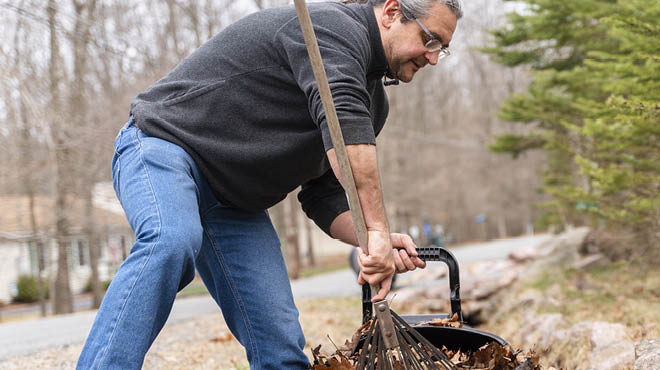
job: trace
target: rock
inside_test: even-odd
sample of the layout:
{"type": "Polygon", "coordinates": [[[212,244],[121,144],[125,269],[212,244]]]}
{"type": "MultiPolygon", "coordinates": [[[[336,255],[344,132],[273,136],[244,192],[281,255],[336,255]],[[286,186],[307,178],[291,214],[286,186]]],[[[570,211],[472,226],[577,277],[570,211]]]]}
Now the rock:
{"type": "Polygon", "coordinates": [[[535,276],[555,266],[572,266],[580,259],[579,248],[588,232],[589,228],[577,228],[564,233],[543,243],[537,248],[539,253],[539,258],[532,262],[524,272],[524,276],[535,276]]]}
{"type": "Polygon", "coordinates": [[[519,294],[517,298],[518,302],[515,304],[523,306],[532,306],[537,302],[543,300],[544,296],[542,292],[536,289],[526,289],[519,294]]]}
{"type": "Polygon", "coordinates": [[[554,335],[556,332],[558,327],[563,321],[563,316],[558,313],[553,314],[547,314],[536,316],[531,315],[526,315],[525,322],[521,328],[521,343],[523,347],[529,348],[537,346],[544,351],[548,350],[552,344],[554,335]]]}
{"type": "Polygon", "coordinates": [[[535,259],[539,256],[539,252],[536,248],[530,247],[523,247],[515,250],[509,253],[508,258],[513,261],[517,263],[524,263],[535,259]]]}
{"type": "Polygon", "coordinates": [[[635,347],[635,355],[634,370],[660,370],[660,339],[650,339],[639,342],[635,347]]]}
{"type": "Polygon", "coordinates": [[[390,295],[388,296],[398,302],[406,303],[407,302],[416,300],[425,295],[425,290],[420,288],[409,287],[400,289],[395,292],[390,292],[390,295]]]}
{"type": "Polygon", "coordinates": [[[635,358],[635,352],[634,343],[629,340],[626,327],[617,323],[583,321],[566,330],[559,331],[553,336],[553,341],[562,342],[577,343],[583,339],[589,340],[591,348],[591,353],[589,356],[589,370],[620,370],[632,368],[635,358]]]}
{"type": "Polygon", "coordinates": [[[580,338],[584,338],[586,340],[590,340],[591,330],[591,322],[581,322],[574,325],[567,329],[561,330],[556,331],[553,336],[553,340],[561,342],[566,342],[580,338]]]}
{"type": "Polygon", "coordinates": [[[439,280],[447,276],[448,270],[445,265],[435,264],[428,264],[425,269],[418,269],[414,271],[405,273],[398,276],[398,284],[403,285],[413,285],[418,282],[439,280]]]}
{"type": "Polygon", "coordinates": [[[614,343],[628,340],[627,330],[625,326],[617,323],[599,322],[588,322],[591,326],[591,344],[593,349],[597,350],[600,348],[604,348],[614,343]]]}
{"type": "Polygon", "coordinates": [[[590,365],[593,370],[615,370],[630,369],[633,365],[635,360],[634,343],[629,340],[622,340],[610,344],[604,347],[598,349],[594,349],[591,355],[590,365]]]}
{"type": "Polygon", "coordinates": [[[563,233],[554,238],[549,239],[537,248],[540,255],[547,256],[554,254],[561,249],[571,248],[577,250],[583,243],[590,230],[588,227],[580,227],[578,228],[574,228],[563,233]]]}
{"type": "Polygon", "coordinates": [[[640,357],[656,351],[660,350],[660,339],[650,339],[639,342],[636,346],[635,351],[636,357],[640,357]]]}
{"type": "Polygon", "coordinates": [[[509,271],[493,276],[485,276],[481,278],[477,278],[473,288],[468,291],[464,295],[466,299],[476,299],[480,300],[485,299],[496,293],[502,289],[512,284],[518,276],[518,271],[509,271]]]}
{"type": "Polygon", "coordinates": [[[596,265],[601,262],[606,260],[606,258],[603,254],[597,253],[598,254],[594,254],[586,256],[580,259],[574,263],[574,267],[579,270],[580,270],[596,265]]]}
{"type": "Polygon", "coordinates": [[[425,297],[445,301],[449,301],[450,294],[449,287],[446,282],[440,285],[436,285],[430,288],[426,289],[425,293],[425,297]]]}
{"type": "Polygon", "coordinates": [[[482,315],[484,310],[488,309],[491,304],[488,300],[462,300],[461,306],[464,316],[468,316],[474,320],[472,321],[481,322],[485,319],[482,315]]]}
{"type": "Polygon", "coordinates": [[[509,260],[496,260],[494,261],[489,261],[475,262],[467,266],[467,272],[470,276],[474,276],[478,277],[480,276],[502,272],[517,268],[514,262],[509,260]]]}
{"type": "Polygon", "coordinates": [[[633,370],[660,370],[660,354],[656,353],[641,357],[635,360],[633,370]]]}

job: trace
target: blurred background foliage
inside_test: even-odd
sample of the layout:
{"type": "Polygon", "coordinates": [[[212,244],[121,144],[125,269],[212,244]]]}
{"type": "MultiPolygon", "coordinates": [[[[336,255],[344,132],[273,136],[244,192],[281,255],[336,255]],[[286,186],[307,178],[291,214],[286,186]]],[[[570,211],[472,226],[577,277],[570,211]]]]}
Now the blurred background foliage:
{"type": "Polygon", "coordinates": [[[636,252],[642,254],[660,242],[660,42],[660,3],[652,0],[615,1],[611,0],[588,0],[575,2],[566,0],[527,0],[523,10],[509,14],[507,25],[493,30],[494,44],[481,50],[496,58],[499,63],[512,67],[527,65],[532,69],[533,79],[525,93],[512,96],[503,104],[500,114],[502,119],[535,128],[530,135],[500,135],[491,146],[492,151],[517,156],[529,150],[540,149],[547,154],[542,190],[553,197],[542,206],[548,222],[580,223],[595,227],[603,227],[627,234],[641,245],[636,252]]]}

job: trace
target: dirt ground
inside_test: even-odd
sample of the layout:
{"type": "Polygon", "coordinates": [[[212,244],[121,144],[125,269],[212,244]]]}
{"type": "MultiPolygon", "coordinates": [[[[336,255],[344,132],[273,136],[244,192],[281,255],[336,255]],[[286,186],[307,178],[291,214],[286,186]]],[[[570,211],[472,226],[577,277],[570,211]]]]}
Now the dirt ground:
{"type": "MultiPolygon", "coordinates": [[[[168,326],[163,330],[154,343],[145,360],[144,369],[181,370],[185,369],[196,370],[226,369],[245,370],[249,368],[242,346],[230,334],[219,312],[168,326]]],[[[359,327],[361,319],[361,304],[359,298],[338,298],[336,299],[319,299],[301,300],[297,302],[300,313],[300,318],[307,341],[305,352],[311,359],[311,347],[319,345],[328,352],[334,352],[334,347],[328,338],[329,336],[339,347],[359,327]]],[[[7,370],[42,369],[73,369],[82,348],[82,344],[48,350],[25,356],[17,357],[0,363],[0,369],[7,370]]]]}

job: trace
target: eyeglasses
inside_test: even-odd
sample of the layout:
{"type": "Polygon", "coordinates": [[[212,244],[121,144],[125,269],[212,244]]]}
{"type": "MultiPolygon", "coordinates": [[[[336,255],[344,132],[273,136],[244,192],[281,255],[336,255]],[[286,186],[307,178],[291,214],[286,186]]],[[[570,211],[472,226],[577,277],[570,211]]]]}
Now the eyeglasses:
{"type": "Polygon", "coordinates": [[[429,41],[425,43],[425,46],[429,52],[439,52],[438,56],[438,60],[442,59],[450,55],[450,51],[447,46],[442,45],[442,42],[434,36],[427,28],[418,18],[414,17],[414,19],[426,34],[429,38],[429,41]]]}
{"type": "Polygon", "coordinates": [[[424,44],[426,48],[429,52],[439,52],[438,57],[438,61],[450,55],[450,51],[447,46],[443,45],[441,40],[437,39],[420,20],[416,17],[409,15],[407,11],[401,11],[405,18],[411,19],[416,21],[417,23],[425,33],[430,40],[424,44]]]}

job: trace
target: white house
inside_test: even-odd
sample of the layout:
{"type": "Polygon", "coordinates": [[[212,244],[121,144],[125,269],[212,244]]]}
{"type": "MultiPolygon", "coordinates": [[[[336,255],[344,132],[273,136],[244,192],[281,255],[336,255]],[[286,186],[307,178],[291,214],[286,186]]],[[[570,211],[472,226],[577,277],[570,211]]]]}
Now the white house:
{"type": "MultiPolygon", "coordinates": [[[[37,227],[36,234],[32,229],[28,198],[23,196],[0,196],[0,301],[8,304],[16,293],[16,283],[20,275],[37,276],[40,262],[43,268],[42,277],[52,284],[56,275],[58,250],[54,235],[54,198],[41,196],[35,198],[34,215],[37,227]],[[41,244],[45,248],[42,260],[38,261],[37,245],[41,244]]],[[[92,216],[95,224],[97,241],[100,248],[99,273],[102,280],[108,280],[126,256],[133,240],[133,234],[123,214],[107,210],[95,203],[92,216]]],[[[73,199],[71,211],[68,218],[70,222],[68,241],[70,283],[73,294],[81,293],[88,283],[91,273],[88,242],[83,228],[86,224],[84,203],[79,199],[73,199]]]]}
{"type": "MultiPolygon", "coordinates": [[[[16,292],[16,283],[20,275],[36,276],[38,272],[37,249],[38,243],[42,243],[45,252],[41,263],[43,267],[42,277],[50,282],[52,291],[56,274],[58,249],[54,236],[55,225],[54,210],[54,199],[50,197],[40,196],[35,199],[35,215],[38,233],[33,233],[31,225],[28,198],[23,196],[0,196],[0,303],[10,303],[16,292]]],[[[134,240],[134,235],[125,218],[123,210],[113,191],[111,183],[99,183],[94,188],[93,215],[97,239],[100,250],[99,271],[101,280],[110,280],[121,263],[127,256],[134,240]]],[[[71,212],[68,216],[71,223],[69,230],[69,244],[70,284],[73,294],[82,293],[89,281],[91,273],[88,244],[84,229],[86,223],[84,203],[79,199],[73,199],[71,212]]],[[[308,250],[308,241],[312,241],[314,255],[320,260],[330,256],[346,255],[347,263],[351,247],[330,238],[315,226],[307,228],[304,222],[310,222],[296,206],[296,220],[299,245],[304,256],[308,250]],[[311,230],[311,238],[306,234],[311,230]]]]}

